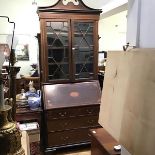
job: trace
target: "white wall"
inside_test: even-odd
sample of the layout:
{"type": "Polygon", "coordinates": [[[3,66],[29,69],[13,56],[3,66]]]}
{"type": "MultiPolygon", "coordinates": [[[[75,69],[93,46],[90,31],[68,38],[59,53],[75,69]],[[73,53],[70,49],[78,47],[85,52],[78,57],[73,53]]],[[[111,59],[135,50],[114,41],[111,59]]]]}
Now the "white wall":
{"type": "Polygon", "coordinates": [[[127,23],[127,42],[130,43],[131,46],[139,46],[139,34],[140,18],[139,18],[140,16],[141,0],[129,0],[128,7],[127,23]]]}
{"type": "MultiPolygon", "coordinates": [[[[1,15],[9,16],[10,20],[15,22],[16,24],[16,29],[15,33],[18,34],[27,34],[34,35],[40,31],[39,25],[39,21],[38,16],[36,12],[36,7],[33,5],[32,4],[33,0],[16,0],[12,1],[8,0],[1,0],[0,11],[0,15],[3,16],[1,15]]],[[[38,7],[39,6],[43,6],[50,5],[54,4],[57,0],[52,0],[52,3],[51,0],[41,1],[43,0],[37,0],[38,7]]],[[[8,33],[8,29],[7,29],[3,27],[0,29],[0,33],[8,33]]]]}
{"type": "MultiPolygon", "coordinates": [[[[32,5],[33,0],[12,0],[14,1],[6,0],[1,0],[0,11],[0,15],[7,16],[9,16],[10,20],[15,22],[16,24],[16,28],[15,33],[18,34],[25,34],[36,35],[39,31],[40,33],[39,21],[38,16],[36,12],[36,9],[34,5],[32,5]]],[[[99,2],[94,4],[94,2],[89,0],[84,0],[84,3],[90,7],[95,7],[99,8],[104,4],[106,3],[101,0],[99,0],[97,1],[99,2]]],[[[58,0],[43,0],[45,1],[40,0],[36,0],[38,6],[47,6],[55,4],[58,0]]],[[[0,30],[0,34],[4,34],[11,33],[11,29],[5,24],[7,23],[2,23],[2,19],[0,19],[0,24],[1,28],[0,30]]]]}
{"type": "MultiPolygon", "coordinates": [[[[12,1],[8,0],[1,0],[0,11],[0,15],[3,16],[7,16],[11,19],[9,20],[15,22],[15,36],[14,41],[18,43],[19,44],[25,43],[29,45],[29,61],[19,61],[15,64],[21,66],[21,69],[18,75],[23,74],[27,76],[32,68],[29,66],[33,63],[36,63],[37,61],[38,45],[36,37],[35,39],[36,34],[40,32],[39,20],[38,16],[36,12],[36,6],[33,6],[32,4],[32,0],[16,0],[12,1]]],[[[8,43],[8,35],[12,35],[13,24],[9,24],[7,21],[7,19],[1,18],[0,19],[0,42],[3,43],[8,43]]],[[[38,5],[49,5],[50,2],[51,4],[50,0],[45,0],[47,1],[43,3],[41,0],[36,2],[38,2],[38,5]]],[[[55,3],[56,0],[54,2],[54,0],[51,2],[55,3]]],[[[9,43],[11,44],[10,40],[9,43]]]]}
{"type": "Polygon", "coordinates": [[[119,50],[122,50],[122,46],[126,44],[126,33],[127,21],[126,17],[127,11],[124,11],[117,14],[106,18],[99,21],[99,36],[101,36],[100,40],[99,41],[99,51],[119,50]]]}
{"type": "Polygon", "coordinates": [[[154,18],[155,12],[155,0],[141,0],[141,10],[140,27],[140,37],[139,44],[141,48],[155,48],[155,22],[154,18]]]}
{"type": "Polygon", "coordinates": [[[127,42],[128,42],[132,45],[134,45],[141,48],[155,48],[155,28],[154,30],[155,24],[154,18],[155,10],[155,1],[153,0],[133,0],[129,0],[128,24],[127,33],[127,42]]]}

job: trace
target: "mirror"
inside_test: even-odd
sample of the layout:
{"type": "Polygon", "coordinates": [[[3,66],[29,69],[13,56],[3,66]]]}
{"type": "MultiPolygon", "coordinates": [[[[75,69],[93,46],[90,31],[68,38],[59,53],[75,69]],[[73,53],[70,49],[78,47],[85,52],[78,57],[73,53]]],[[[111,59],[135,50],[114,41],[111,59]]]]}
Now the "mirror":
{"type": "MultiPolygon", "coordinates": [[[[15,28],[15,22],[10,22],[10,20],[8,16],[0,16],[1,18],[0,23],[1,27],[0,34],[0,44],[3,45],[8,45],[8,49],[13,49],[13,50],[15,53],[16,61],[15,66],[20,67],[20,71],[18,73],[16,77],[16,93],[20,93],[21,89],[25,88],[25,78],[32,77],[36,77],[38,80],[39,82],[38,71],[38,52],[39,54],[38,40],[36,36],[35,38],[36,32],[35,34],[29,33],[19,33],[19,28],[17,23],[16,27],[17,25],[17,29],[15,28]]],[[[6,66],[9,66],[9,55],[6,54],[8,53],[4,51],[5,53],[5,61],[3,65],[2,71],[2,75],[4,83],[4,87],[8,88],[7,89],[8,91],[9,81],[8,73],[6,70],[6,66]]],[[[9,93],[7,90],[6,97],[8,97],[9,93]]]]}
{"type": "MultiPolygon", "coordinates": [[[[36,69],[37,69],[38,65],[38,52],[39,54],[38,40],[35,36],[27,35],[21,34],[23,35],[15,35],[14,38],[14,43],[13,47],[15,50],[16,61],[17,61],[15,65],[21,67],[20,71],[17,75],[17,78],[25,77],[30,76],[34,76],[33,74],[36,69]]],[[[10,44],[12,37],[11,35],[8,35],[6,39],[6,41],[9,45],[10,44]]],[[[38,74],[34,75],[37,76],[38,76],[38,74]]]]}
{"type": "MultiPolygon", "coordinates": [[[[24,34],[22,35],[15,35],[14,40],[13,48],[15,51],[16,61],[15,66],[19,66],[21,67],[19,72],[16,77],[16,92],[17,94],[21,92],[21,89],[25,89],[26,92],[28,90],[27,86],[28,82],[29,81],[24,79],[27,79],[31,80],[33,79],[28,79],[34,77],[35,79],[32,80],[37,81],[36,88],[37,89],[39,89],[39,85],[38,84],[39,80],[38,69],[38,56],[39,52],[38,41],[37,37],[29,35],[24,35],[24,34]]],[[[4,65],[3,63],[3,67],[2,74],[3,76],[4,86],[8,89],[9,84],[8,79],[8,74],[5,66],[8,66],[9,64],[9,60],[6,54],[4,65]]],[[[2,43],[10,46],[11,44],[12,35],[10,34],[6,35],[3,35],[3,37],[0,36],[0,43],[2,43]]],[[[7,90],[4,97],[8,97],[9,93],[7,90]]]]}

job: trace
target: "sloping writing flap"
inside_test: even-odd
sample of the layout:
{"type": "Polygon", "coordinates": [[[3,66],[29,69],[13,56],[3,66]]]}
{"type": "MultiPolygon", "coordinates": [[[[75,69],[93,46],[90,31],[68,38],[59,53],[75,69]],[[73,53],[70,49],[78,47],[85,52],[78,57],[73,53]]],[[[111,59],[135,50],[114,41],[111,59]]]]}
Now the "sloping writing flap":
{"type": "Polygon", "coordinates": [[[100,87],[98,81],[93,81],[89,82],[71,83],[63,84],[43,85],[43,97],[45,108],[46,109],[56,108],[72,106],[86,105],[93,104],[100,104],[101,100],[101,94],[100,87]]]}

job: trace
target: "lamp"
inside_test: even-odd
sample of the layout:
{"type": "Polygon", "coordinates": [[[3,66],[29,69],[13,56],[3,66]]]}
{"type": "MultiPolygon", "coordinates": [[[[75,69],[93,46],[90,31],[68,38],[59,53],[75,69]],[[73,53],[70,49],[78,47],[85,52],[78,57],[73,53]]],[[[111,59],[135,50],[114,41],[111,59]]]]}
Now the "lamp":
{"type": "Polygon", "coordinates": [[[13,99],[12,110],[12,117],[13,121],[15,121],[16,109],[16,76],[19,71],[20,71],[20,67],[16,66],[15,65],[16,62],[15,51],[13,48],[14,40],[15,24],[15,23],[10,21],[9,18],[10,17],[4,16],[0,16],[0,18],[7,18],[9,23],[13,24],[13,28],[12,35],[10,51],[9,62],[9,66],[6,67],[8,73],[9,79],[9,98],[12,98],[13,99]]]}
{"type": "Polygon", "coordinates": [[[13,45],[14,33],[15,28],[15,24],[14,22],[10,22],[8,17],[6,16],[0,16],[0,18],[7,18],[9,23],[13,23],[13,34],[12,38],[10,54],[9,59],[9,65],[7,68],[7,69],[9,76],[9,98],[11,99],[4,99],[3,83],[2,72],[2,66],[4,62],[5,58],[5,56],[4,54],[6,50],[5,49],[5,44],[1,44],[0,49],[0,154],[7,155],[23,155],[25,154],[23,149],[21,145],[21,134],[19,130],[16,126],[15,120],[16,106],[16,98],[15,83],[15,79],[16,75],[20,69],[20,67],[16,67],[14,66],[15,62],[15,54],[13,48],[12,50],[13,45]]]}
{"type": "Polygon", "coordinates": [[[4,54],[1,50],[1,46],[0,49],[0,109],[3,109],[4,105],[4,95],[3,86],[2,73],[2,67],[5,60],[5,58],[4,54]]]}
{"type": "Polygon", "coordinates": [[[4,107],[4,97],[3,84],[2,71],[2,67],[5,60],[5,56],[4,53],[5,49],[5,45],[3,44],[1,44],[0,47],[0,109],[3,109],[4,107]]]}

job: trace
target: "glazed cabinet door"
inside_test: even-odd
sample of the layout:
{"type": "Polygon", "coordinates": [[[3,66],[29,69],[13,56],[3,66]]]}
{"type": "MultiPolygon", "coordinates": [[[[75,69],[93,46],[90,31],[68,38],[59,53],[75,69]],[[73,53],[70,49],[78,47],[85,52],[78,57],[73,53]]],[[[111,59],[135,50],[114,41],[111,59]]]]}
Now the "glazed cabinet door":
{"type": "Polygon", "coordinates": [[[72,23],[72,29],[73,27],[72,36],[72,47],[73,65],[73,75],[75,80],[84,80],[95,79],[95,73],[97,68],[96,65],[97,54],[96,47],[96,40],[95,35],[98,35],[94,33],[96,32],[95,26],[96,22],[92,21],[82,20],[73,20],[72,23]]]}
{"type": "Polygon", "coordinates": [[[41,67],[43,71],[42,76],[42,82],[58,83],[69,82],[80,81],[84,81],[88,80],[97,79],[97,50],[98,52],[97,45],[98,41],[97,34],[97,22],[92,20],[86,20],[80,19],[76,20],[72,19],[46,19],[43,23],[43,27],[42,42],[44,42],[43,48],[41,53],[42,61],[41,67]]]}
{"type": "Polygon", "coordinates": [[[45,21],[45,27],[44,25],[45,31],[44,29],[45,33],[45,42],[46,48],[45,46],[44,60],[46,61],[42,61],[48,64],[45,66],[47,74],[44,74],[43,77],[46,76],[44,83],[45,82],[64,81],[68,81],[70,78],[70,54],[70,50],[69,52],[70,46],[70,36],[69,38],[70,32],[70,24],[67,20],[61,21],[63,20],[51,20],[51,19],[45,21]]]}

